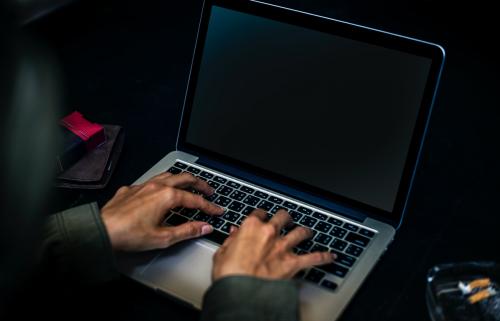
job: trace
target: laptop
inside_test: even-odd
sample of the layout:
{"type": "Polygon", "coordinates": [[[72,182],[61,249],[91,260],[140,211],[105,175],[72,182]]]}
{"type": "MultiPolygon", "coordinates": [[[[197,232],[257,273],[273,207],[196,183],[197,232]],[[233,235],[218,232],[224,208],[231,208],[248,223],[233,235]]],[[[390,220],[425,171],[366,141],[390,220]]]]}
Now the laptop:
{"type": "Polygon", "coordinates": [[[212,256],[227,236],[231,225],[239,226],[254,208],[263,208],[271,218],[281,207],[288,210],[295,224],[313,229],[314,236],[293,249],[299,254],[315,251],[334,251],[338,257],[334,263],[302,271],[295,278],[300,288],[300,308],[302,320],[336,320],[393,239],[405,215],[411,188],[444,61],[444,49],[432,43],[274,5],[250,0],[205,0],[203,7],[178,136],[176,150],[172,151],[136,181],[137,185],[165,171],[175,174],[187,172],[207,181],[217,192],[208,199],[227,209],[222,217],[211,217],[197,210],[176,209],[166,214],[165,224],[176,225],[192,220],[207,221],[214,226],[214,232],[206,237],[182,243],[166,250],[122,256],[118,260],[120,270],[134,280],[197,308],[201,308],[203,295],[211,283],[212,256]]]}

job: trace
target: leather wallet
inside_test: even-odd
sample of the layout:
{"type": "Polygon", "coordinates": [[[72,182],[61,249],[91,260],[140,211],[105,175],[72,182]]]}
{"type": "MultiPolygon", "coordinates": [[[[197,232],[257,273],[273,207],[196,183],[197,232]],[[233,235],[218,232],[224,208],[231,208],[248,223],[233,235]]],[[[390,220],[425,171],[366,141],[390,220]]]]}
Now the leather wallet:
{"type": "Polygon", "coordinates": [[[117,164],[124,142],[124,134],[121,126],[113,125],[103,125],[106,139],[105,143],[89,152],[70,168],[58,175],[55,183],[55,187],[75,189],[97,189],[104,188],[107,184],[117,164]]]}

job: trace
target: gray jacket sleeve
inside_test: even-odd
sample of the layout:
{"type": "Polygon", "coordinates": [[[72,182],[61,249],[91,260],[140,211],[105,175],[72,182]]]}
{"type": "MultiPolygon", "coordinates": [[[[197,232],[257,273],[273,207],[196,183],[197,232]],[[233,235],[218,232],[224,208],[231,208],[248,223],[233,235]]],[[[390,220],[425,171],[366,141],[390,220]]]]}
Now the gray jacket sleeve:
{"type": "Polygon", "coordinates": [[[103,223],[96,203],[90,203],[51,215],[46,221],[44,225],[41,244],[39,252],[39,260],[45,273],[54,274],[55,278],[65,282],[70,280],[80,284],[92,284],[110,280],[118,276],[115,265],[111,244],[103,223]]]}
{"type": "Polygon", "coordinates": [[[271,281],[252,277],[238,276],[230,276],[217,281],[212,285],[206,293],[203,300],[202,321],[257,321],[261,320],[272,321],[295,321],[299,319],[299,309],[298,290],[296,284],[292,281],[271,281]]]}

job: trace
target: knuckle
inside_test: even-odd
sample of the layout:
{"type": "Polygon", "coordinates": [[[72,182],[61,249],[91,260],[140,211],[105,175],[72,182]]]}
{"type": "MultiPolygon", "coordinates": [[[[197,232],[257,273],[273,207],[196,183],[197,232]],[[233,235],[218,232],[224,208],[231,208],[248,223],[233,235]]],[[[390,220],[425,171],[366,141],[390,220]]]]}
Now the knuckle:
{"type": "Polygon", "coordinates": [[[117,193],[125,193],[129,191],[130,189],[131,188],[127,186],[124,186],[120,187],[117,191],[117,193]]]}
{"type": "Polygon", "coordinates": [[[263,229],[263,234],[268,237],[272,237],[276,236],[277,232],[275,226],[271,224],[267,224],[263,226],[262,231],[263,229]]]}
{"type": "Polygon", "coordinates": [[[146,190],[151,191],[157,190],[160,186],[160,184],[158,182],[154,181],[150,181],[146,183],[144,187],[146,190]]]}

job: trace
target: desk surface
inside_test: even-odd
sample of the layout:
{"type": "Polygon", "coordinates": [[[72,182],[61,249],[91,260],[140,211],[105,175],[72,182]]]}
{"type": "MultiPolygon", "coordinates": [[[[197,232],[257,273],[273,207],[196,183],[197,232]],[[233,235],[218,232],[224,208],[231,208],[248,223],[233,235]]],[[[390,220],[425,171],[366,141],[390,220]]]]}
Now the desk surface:
{"type": "MultiPolygon", "coordinates": [[[[408,214],[392,245],[368,278],[343,315],[341,320],[428,320],[424,297],[426,272],[432,266],[439,263],[469,260],[500,260],[500,254],[495,245],[500,243],[498,212],[495,201],[499,192],[498,145],[499,117],[497,92],[500,87],[499,68],[489,37],[493,35],[493,23],[486,8],[459,8],[436,7],[433,1],[335,1],[275,0],[276,3],[440,43],[447,49],[448,59],[408,214]],[[474,15],[480,18],[476,21],[463,19],[474,15]]],[[[126,142],[120,162],[108,188],[97,192],[56,191],[51,211],[94,200],[103,205],[119,186],[131,183],[169,151],[173,150],[202,0],[190,1],[105,1],[83,1],[70,5],[31,24],[27,29],[45,41],[57,55],[65,78],[67,111],[78,109],[90,119],[103,123],[121,124],[126,129],[126,142]]],[[[82,292],[76,301],[93,300],[95,308],[81,313],[91,315],[98,310],[106,316],[130,320],[196,320],[199,313],[129,281],[121,280],[98,291],[82,292]]]]}

